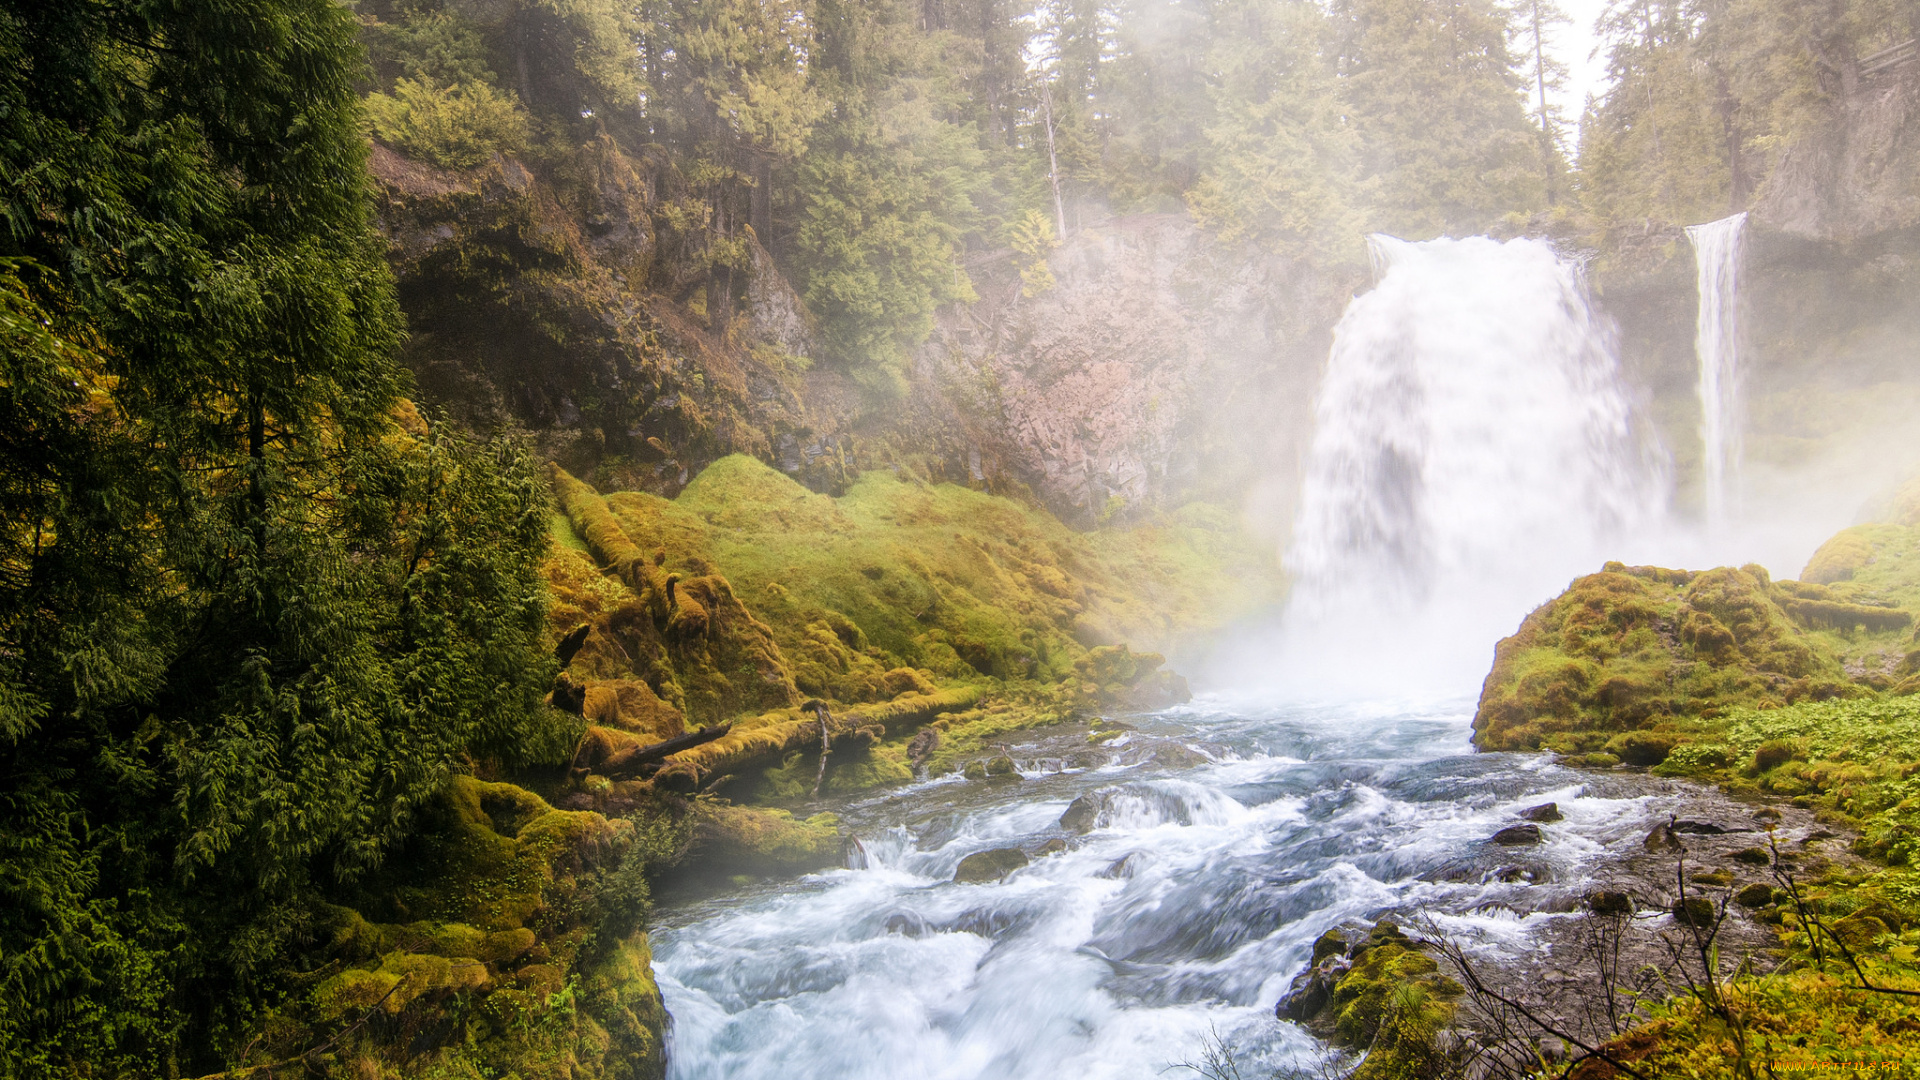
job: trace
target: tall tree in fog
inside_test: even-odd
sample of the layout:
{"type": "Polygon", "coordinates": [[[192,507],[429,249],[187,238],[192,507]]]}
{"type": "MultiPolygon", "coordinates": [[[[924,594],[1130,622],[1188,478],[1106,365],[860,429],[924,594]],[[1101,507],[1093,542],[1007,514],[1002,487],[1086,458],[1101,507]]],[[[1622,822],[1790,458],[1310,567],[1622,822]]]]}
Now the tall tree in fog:
{"type": "Polygon", "coordinates": [[[1571,20],[1553,0],[1523,0],[1517,12],[1521,59],[1528,69],[1530,86],[1533,93],[1534,119],[1539,134],[1540,163],[1548,204],[1558,203],[1560,173],[1565,169],[1560,137],[1565,122],[1560,108],[1551,101],[1550,94],[1566,87],[1567,66],[1549,51],[1549,39],[1555,28],[1567,25],[1571,20]]]}
{"type": "Polygon", "coordinates": [[[1483,230],[1506,214],[1538,206],[1543,200],[1534,133],[1526,115],[1517,65],[1507,45],[1512,39],[1512,9],[1488,0],[1341,0],[1334,9],[1345,25],[1339,61],[1345,100],[1360,146],[1358,185],[1374,228],[1411,238],[1483,230]]]}
{"type": "Polygon", "coordinates": [[[1195,217],[1229,243],[1248,243],[1279,252],[1356,257],[1363,226],[1352,200],[1358,145],[1345,115],[1331,57],[1338,30],[1318,5],[1304,0],[1248,0],[1221,8],[1215,43],[1206,63],[1217,74],[1212,91],[1213,122],[1205,129],[1204,169],[1187,198],[1195,217]]]}
{"type": "Polygon", "coordinates": [[[968,116],[965,82],[981,71],[979,54],[961,34],[916,26],[915,11],[897,0],[819,0],[815,8],[816,46],[809,73],[817,93],[834,103],[833,113],[816,128],[798,168],[793,273],[810,310],[820,318],[827,350],[870,388],[889,396],[902,391],[908,351],[928,336],[939,304],[973,299],[972,285],[959,259],[967,235],[980,227],[979,199],[990,180],[980,131],[968,116]]]}

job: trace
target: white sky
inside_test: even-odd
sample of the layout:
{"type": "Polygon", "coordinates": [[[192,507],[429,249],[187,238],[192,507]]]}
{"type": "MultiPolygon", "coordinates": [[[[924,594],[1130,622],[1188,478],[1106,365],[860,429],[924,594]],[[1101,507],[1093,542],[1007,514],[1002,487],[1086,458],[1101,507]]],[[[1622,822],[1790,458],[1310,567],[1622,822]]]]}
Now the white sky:
{"type": "Polygon", "coordinates": [[[1589,94],[1602,94],[1606,88],[1605,57],[1594,52],[1599,42],[1593,27],[1606,6],[1606,0],[1560,0],[1560,6],[1571,19],[1571,24],[1557,28],[1556,33],[1548,36],[1549,45],[1567,67],[1569,73],[1565,90],[1560,94],[1558,102],[1569,125],[1568,139],[1576,137],[1577,125],[1589,94]]]}

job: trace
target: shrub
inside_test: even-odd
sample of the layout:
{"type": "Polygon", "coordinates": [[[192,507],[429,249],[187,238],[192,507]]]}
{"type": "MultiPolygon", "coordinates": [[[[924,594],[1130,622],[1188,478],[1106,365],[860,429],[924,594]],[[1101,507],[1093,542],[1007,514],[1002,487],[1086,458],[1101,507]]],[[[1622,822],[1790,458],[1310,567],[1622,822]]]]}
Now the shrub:
{"type": "Polygon", "coordinates": [[[374,93],[365,100],[367,115],[375,136],[410,154],[446,168],[472,168],[488,160],[494,152],[511,153],[525,147],[528,121],[514,96],[500,93],[484,82],[470,81],[443,87],[432,80],[400,78],[392,95],[374,93]]]}

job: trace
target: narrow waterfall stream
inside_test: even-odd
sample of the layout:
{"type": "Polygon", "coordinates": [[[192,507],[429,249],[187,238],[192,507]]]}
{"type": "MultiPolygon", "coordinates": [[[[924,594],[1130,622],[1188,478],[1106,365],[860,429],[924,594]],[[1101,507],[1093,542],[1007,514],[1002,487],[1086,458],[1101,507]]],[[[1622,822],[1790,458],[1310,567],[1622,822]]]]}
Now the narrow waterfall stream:
{"type": "Polygon", "coordinates": [[[1089,750],[1084,733],[1035,732],[1009,748],[1024,772],[1019,782],[931,781],[842,808],[843,820],[866,846],[868,866],[758,886],[658,914],[655,965],[672,1017],[670,1077],[694,1078],[1154,1078],[1176,1063],[1198,1062],[1215,1037],[1235,1056],[1243,1075],[1319,1076],[1323,1052],[1302,1029],[1274,1018],[1274,1007],[1320,933],[1344,920],[1426,912],[1496,951],[1527,951],[1533,931],[1572,908],[1610,845],[1637,845],[1652,823],[1680,805],[1676,789],[1645,775],[1592,776],[1553,766],[1544,756],[1470,753],[1467,701],[1252,707],[1207,700],[1146,718],[1091,767],[1069,764],[1089,750]],[[1487,842],[1519,809],[1551,799],[1566,816],[1542,846],[1516,850],[1487,842]],[[1031,864],[994,884],[954,884],[954,867],[971,852],[1013,846],[1035,853],[1031,864]],[[1059,827],[1060,814],[1082,794],[1100,806],[1094,829],[1083,836],[1059,827]]]}
{"type": "Polygon", "coordinates": [[[1741,452],[1741,376],[1738,329],[1738,281],[1746,216],[1743,212],[1706,224],[1688,227],[1685,231],[1695,250],[1698,297],[1696,351],[1699,367],[1698,390],[1701,406],[1702,469],[1706,516],[1710,529],[1726,525],[1730,489],[1738,471],[1741,452]]]}

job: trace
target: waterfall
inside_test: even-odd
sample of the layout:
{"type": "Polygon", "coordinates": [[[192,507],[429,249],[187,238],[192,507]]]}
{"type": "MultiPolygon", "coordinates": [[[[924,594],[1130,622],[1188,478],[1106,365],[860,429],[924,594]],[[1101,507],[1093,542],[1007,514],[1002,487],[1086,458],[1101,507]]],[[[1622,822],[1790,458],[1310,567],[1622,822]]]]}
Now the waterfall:
{"type": "Polygon", "coordinates": [[[1738,277],[1747,215],[1743,212],[1706,224],[1688,227],[1685,231],[1695,250],[1698,297],[1696,352],[1699,364],[1698,390],[1702,407],[1701,430],[1706,514],[1710,529],[1724,527],[1731,479],[1738,472],[1741,448],[1740,372],[1738,341],[1738,277]]]}
{"type": "Polygon", "coordinates": [[[1415,244],[1377,235],[1369,241],[1378,284],[1352,302],[1340,323],[1316,402],[1316,428],[1286,561],[1295,581],[1281,646],[1281,666],[1312,681],[1358,656],[1378,685],[1380,652],[1391,652],[1399,671],[1426,661],[1443,680],[1479,679],[1497,639],[1511,632],[1528,609],[1560,591],[1574,574],[1596,570],[1622,536],[1658,520],[1664,503],[1665,467],[1622,384],[1609,327],[1592,313],[1578,268],[1537,240],[1443,239],[1415,244]]]}

